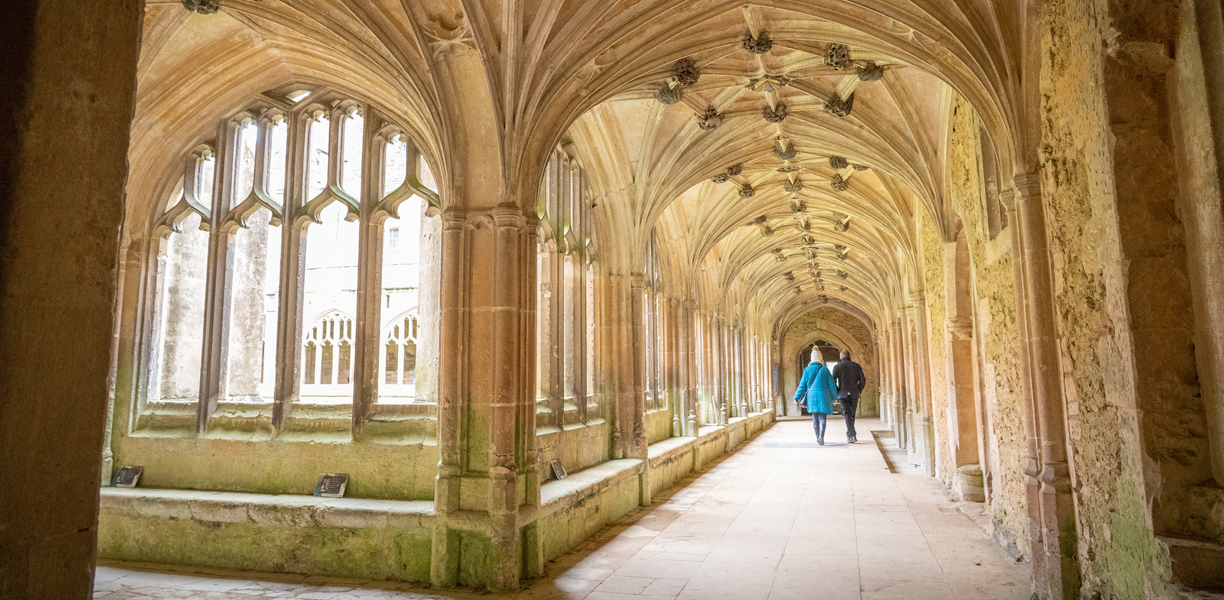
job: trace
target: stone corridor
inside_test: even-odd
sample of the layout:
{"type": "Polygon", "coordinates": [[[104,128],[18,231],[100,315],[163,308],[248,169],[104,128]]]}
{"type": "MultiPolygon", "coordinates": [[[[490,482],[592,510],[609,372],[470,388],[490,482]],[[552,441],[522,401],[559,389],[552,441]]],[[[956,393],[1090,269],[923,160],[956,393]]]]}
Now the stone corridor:
{"type": "MultiPolygon", "coordinates": [[[[781,420],[734,453],[659,495],[651,507],[635,510],[548,566],[546,576],[513,598],[603,600],[679,600],[897,599],[1018,600],[1029,597],[1028,565],[1015,563],[948,499],[938,481],[918,474],[893,474],[867,431],[884,429],[877,419],[860,419],[860,443],[845,445],[843,420],[830,419],[827,446],[815,446],[807,420],[781,420]]],[[[94,598],[110,600],[216,598],[220,599],[283,598],[347,600],[359,598],[491,598],[486,594],[378,589],[379,583],[281,577],[276,582],[144,572],[110,566],[98,568],[94,598]]]]}

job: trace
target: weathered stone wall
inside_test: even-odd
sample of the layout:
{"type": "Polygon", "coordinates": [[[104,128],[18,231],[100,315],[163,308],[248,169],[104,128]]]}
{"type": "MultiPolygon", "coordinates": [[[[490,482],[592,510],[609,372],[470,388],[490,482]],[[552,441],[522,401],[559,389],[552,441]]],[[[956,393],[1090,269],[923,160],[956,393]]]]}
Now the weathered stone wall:
{"type": "Polygon", "coordinates": [[[950,485],[956,470],[955,460],[950,445],[950,435],[948,423],[948,408],[947,345],[944,325],[947,317],[945,272],[944,268],[945,252],[943,240],[930,216],[925,212],[920,212],[918,217],[920,224],[920,245],[928,327],[928,352],[932,414],[935,429],[936,475],[944,484],[950,485]]]}
{"type": "Polygon", "coordinates": [[[973,277],[975,329],[981,354],[978,375],[981,385],[983,417],[987,431],[984,471],[989,478],[990,504],[996,537],[1014,554],[1021,552],[1027,532],[1027,515],[1024,468],[1027,458],[1024,404],[1020,357],[1023,350],[1019,337],[1010,231],[1004,230],[991,240],[982,198],[982,174],[978,156],[980,144],[989,143],[980,136],[976,115],[964,98],[957,98],[949,149],[953,168],[950,174],[953,208],[960,215],[971,257],[973,277]]]}
{"type": "Polygon", "coordinates": [[[1098,0],[1089,4],[1059,1],[1045,3],[1041,79],[1043,139],[1042,196],[1053,277],[1054,305],[1076,505],[1079,556],[1084,588],[1107,598],[1171,597],[1169,558],[1153,534],[1146,504],[1138,417],[1133,345],[1128,308],[1127,281],[1120,238],[1108,114],[1104,92],[1103,45],[1108,24],[1108,2],[1098,0]]]}
{"type": "Polygon", "coordinates": [[[781,355],[782,385],[781,393],[787,403],[793,398],[801,373],[796,362],[797,353],[823,333],[830,334],[825,339],[831,343],[839,343],[844,338],[852,354],[852,359],[862,366],[867,383],[861,395],[858,415],[862,417],[879,417],[879,371],[874,342],[871,332],[861,320],[837,308],[825,306],[811,311],[795,320],[783,336],[781,355]]]}

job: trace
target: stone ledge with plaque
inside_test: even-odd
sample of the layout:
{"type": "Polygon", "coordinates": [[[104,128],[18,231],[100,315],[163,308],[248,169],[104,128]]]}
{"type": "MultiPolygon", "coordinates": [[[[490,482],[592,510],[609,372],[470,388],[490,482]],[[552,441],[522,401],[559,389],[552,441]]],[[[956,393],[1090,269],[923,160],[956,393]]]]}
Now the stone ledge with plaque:
{"type": "Polygon", "coordinates": [[[137,486],[139,479],[143,472],[143,466],[122,466],[114,475],[112,479],[112,487],[121,488],[134,488],[137,486]]]}
{"type": "Polygon", "coordinates": [[[349,478],[349,474],[345,473],[329,473],[321,475],[317,484],[313,495],[317,497],[332,498],[343,498],[349,478]]]}
{"type": "Polygon", "coordinates": [[[567,477],[568,475],[560,460],[552,460],[550,464],[551,470],[556,480],[561,480],[567,477]]]}

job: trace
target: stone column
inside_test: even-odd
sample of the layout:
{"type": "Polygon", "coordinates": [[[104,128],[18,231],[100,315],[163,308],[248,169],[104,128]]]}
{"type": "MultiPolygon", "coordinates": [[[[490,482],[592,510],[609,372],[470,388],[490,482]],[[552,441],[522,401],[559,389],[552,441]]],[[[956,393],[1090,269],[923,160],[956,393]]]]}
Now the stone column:
{"type": "Polygon", "coordinates": [[[906,306],[901,309],[902,323],[902,329],[905,341],[904,346],[904,366],[906,397],[905,430],[908,455],[911,464],[918,465],[921,461],[921,449],[918,443],[918,433],[915,431],[921,417],[919,410],[919,395],[917,383],[919,365],[917,356],[912,307],[906,306]]]}
{"type": "Polygon", "coordinates": [[[1015,201],[1023,259],[1027,328],[1029,343],[1031,377],[1041,460],[1040,497],[1046,590],[1042,597],[1054,599],[1074,598],[1078,593],[1080,582],[1076,545],[1077,535],[1067,452],[1062,379],[1053,302],[1053,282],[1046,237],[1046,229],[1038,174],[1017,175],[1015,201]]]}
{"type": "Polygon", "coordinates": [[[0,342],[6,350],[0,365],[0,455],[8,469],[0,498],[0,597],[36,600],[90,599],[97,532],[98,492],[116,318],[115,305],[130,122],[134,111],[137,64],[144,2],[137,0],[47,0],[6,4],[6,33],[0,41],[5,99],[0,102],[0,298],[0,342]]]}
{"type": "Polygon", "coordinates": [[[880,367],[880,419],[886,425],[892,425],[892,406],[895,396],[892,386],[892,335],[888,328],[881,327],[879,341],[880,367]]]}
{"type": "Polygon", "coordinates": [[[1014,286],[1016,296],[1017,322],[1021,345],[1020,363],[1024,405],[1023,413],[1025,422],[1027,459],[1024,471],[1026,478],[1026,501],[1028,521],[1029,554],[1032,566],[1034,585],[1037,589],[1046,589],[1045,574],[1044,545],[1042,541],[1040,487],[1038,476],[1040,472],[1040,447],[1036,421],[1036,410],[1034,402],[1034,383],[1030,360],[1031,354],[1028,329],[1028,308],[1024,293],[1026,288],[1023,246],[1020,234],[1019,216],[1016,209],[1014,189],[1006,189],[1001,192],[1000,197],[1007,214],[1012,245],[1014,286]]]}
{"type": "Polygon", "coordinates": [[[928,317],[924,295],[919,291],[910,295],[914,322],[916,366],[916,387],[918,394],[918,406],[921,416],[921,431],[923,447],[924,468],[928,476],[935,476],[936,458],[936,446],[934,436],[933,411],[930,383],[930,366],[928,317]]]}
{"type": "Polygon", "coordinates": [[[905,342],[902,321],[899,317],[893,317],[891,324],[893,343],[892,369],[896,396],[894,410],[894,430],[899,448],[905,449],[909,447],[907,414],[908,408],[908,393],[905,376],[905,342]]]}
{"type": "Polygon", "coordinates": [[[435,492],[436,523],[430,576],[435,585],[485,585],[497,591],[517,588],[521,574],[535,575],[543,568],[535,524],[519,525],[520,505],[539,505],[539,477],[535,462],[534,398],[531,392],[530,355],[534,350],[534,336],[524,329],[534,322],[534,253],[537,225],[511,204],[487,210],[467,213],[451,208],[444,215],[442,280],[441,401],[439,408],[439,470],[435,492]],[[461,531],[464,547],[481,546],[482,564],[458,568],[461,531]]]}

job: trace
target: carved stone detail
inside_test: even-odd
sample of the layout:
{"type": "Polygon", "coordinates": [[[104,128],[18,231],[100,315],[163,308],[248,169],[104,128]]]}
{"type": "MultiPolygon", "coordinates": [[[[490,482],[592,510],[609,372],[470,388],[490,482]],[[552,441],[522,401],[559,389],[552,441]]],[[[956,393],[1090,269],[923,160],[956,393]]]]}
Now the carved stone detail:
{"type": "Polygon", "coordinates": [[[700,72],[694,60],[686,57],[678,60],[674,65],[676,81],[680,87],[690,87],[698,82],[700,76],[700,72]]]}
{"type": "Polygon", "coordinates": [[[845,179],[844,180],[840,174],[834,174],[830,181],[830,184],[833,189],[837,191],[847,191],[849,188],[849,181],[845,179]]]}
{"type": "Polygon", "coordinates": [[[784,173],[784,174],[796,172],[800,170],[799,166],[791,165],[786,165],[782,167],[779,167],[776,171],[780,173],[784,173]]]}
{"type": "Polygon", "coordinates": [[[885,70],[874,62],[867,62],[856,67],[858,80],[866,82],[881,80],[885,70]]]}
{"type": "Polygon", "coordinates": [[[850,55],[848,46],[836,43],[831,43],[828,47],[824,61],[825,65],[835,69],[845,69],[850,63],[850,55]]]}
{"type": "Polygon", "coordinates": [[[835,170],[840,170],[846,168],[849,164],[847,159],[843,157],[839,156],[829,156],[829,166],[835,170]]]}
{"type": "Polygon", "coordinates": [[[698,116],[698,127],[703,130],[711,130],[715,129],[723,123],[723,116],[712,106],[706,108],[704,113],[698,116]]]}
{"type": "Polygon", "coordinates": [[[730,176],[737,176],[743,173],[743,167],[742,163],[736,163],[736,164],[729,166],[726,171],[726,174],[730,176]]]}
{"type": "Polygon", "coordinates": [[[855,95],[856,94],[852,93],[844,100],[836,94],[825,102],[824,110],[837,117],[842,118],[849,116],[852,111],[855,95]]]}
{"type": "Polygon", "coordinates": [[[755,196],[755,191],[751,185],[747,183],[743,183],[739,190],[739,196],[746,199],[755,196]]]}
{"type": "Polygon", "coordinates": [[[206,15],[218,12],[220,5],[220,0],[181,0],[182,5],[186,10],[200,14],[206,15]]]}
{"type": "Polygon", "coordinates": [[[769,106],[765,106],[762,111],[763,116],[765,120],[771,123],[779,123],[786,119],[788,115],[788,109],[786,103],[778,103],[775,109],[769,106]]]}
{"type": "Polygon", "coordinates": [[[758,55],[768,53],[772,48],[773,43],[767,32],[761,32],[759,36],[754,37],[750,31],[745,31],[744,35],[741,41],[741,46],[750,53],[758,55]]]}
{"type": "MultiPolygon", "coordinates": [[[[800,213],[802,212],[806,212],[807,206],[806,201],[799,199],[792,203],[791,208],[792,212],[800,213]]],[[[804,224],[804,230],[810,230],[810,223],[809,225],[805,219],[804,224]]]]}
{"type": "Polygon", "coordinates": [[[797,154],[797,152],[793,144],[788,142],[785,148],[779,148],[776,144],[773,149],[774,156],[780,160],[789,160],[794,159],[797,154]]]}
{"type": "Polygon", "coordinates": [[[681,101],[683,97],[683,91],[680,86],[674,87],[665,82],[658,91],[655,92],[655,99],[665,105],[675,104],[681,101]]]}
{"type": "Polygon", "coordinates": [[[851,164],[852,168],[856,171],[863,171],[871,169],[868,166],[860,164],[851,164]]]}
{"type": "Polygon", "coordinates": [[[784,188],[787,192],[792,193],[796,193],[802,190],[804,186],[803,185],[802,181],[796,179],[795,181],[787,180],[783,180],[784,188]]]}
{"type": "Polygon", "coordinates": [[[836,276],[840,279],[844,280],[848,279],[849,275],[847,271],[841,270],[840,269],[836,271],[836,276]]]}
{"type": "Polygon", "coordinates": [[[712,177],[711,180],[713,183],[718,184],[724,183],[728,181],[728,175],[725,173],[721,173],[712,177]]]}

